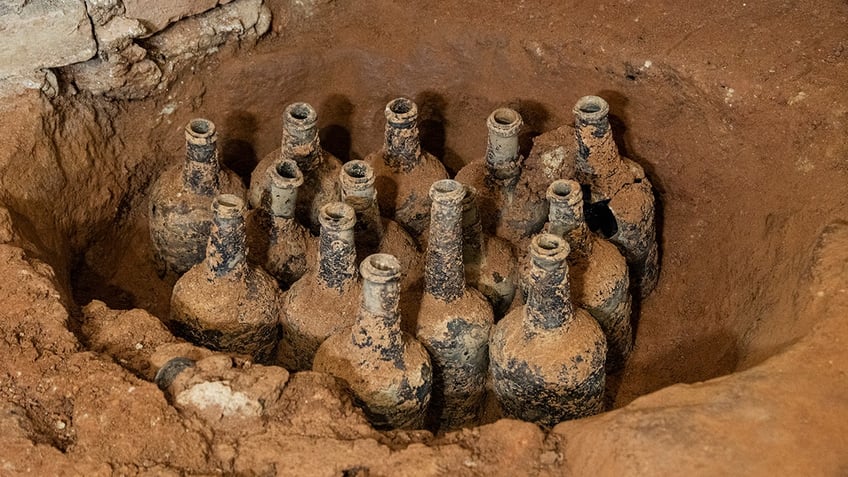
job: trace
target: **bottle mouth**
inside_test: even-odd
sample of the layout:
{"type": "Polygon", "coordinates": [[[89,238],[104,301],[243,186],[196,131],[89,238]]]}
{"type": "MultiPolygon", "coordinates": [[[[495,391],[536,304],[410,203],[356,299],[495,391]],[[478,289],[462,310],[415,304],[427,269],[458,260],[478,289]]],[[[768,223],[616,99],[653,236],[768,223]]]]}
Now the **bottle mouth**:
{"type": "Polygon", "coordinates": [[[508,108],[498,108],[490,114],[487,120],[487,127],[491,133],[501,137],[513,137],[517,135],[523,123],[521,115],[515,110],[508,108]]]}
{"type": "Polygon", "coordinates": [[[429,195],[432,200],[441,204],[457,204],[461,202],[466,195],[466,189],[464,185],[452,179],[444,179],[436,181],[432,184],[429,191],[429,195]]]}
{"type": "Polygon", "coordinates": [[[598,96],[588,95],[580,98],[574,106],[573,112],[578,120],[585,123],[593,124],[608,120],[609,108],[609,104],[602,98],[598,96]]]}
{"type": "Polygon", "coordinates": [[[317,112],[310,104],[303,102],[291,103],[285,110],[284,115],[284,122],[286,126],[298,130],[303,130],[313,128],[317,122],[317,112]]]}
{"type": "Polygon", "coordinates": [[[392,255],[379,253],[370,255],[363,260],[360,266],[360,272],[364,280],[380,283],[385,283],[390,281],[399,279],[402,271],[402,266],[398,259],[392,255]]]}
{"type": "Polygon", "coordinates": [[[403,127],[410,127],[417,121],[418,111],[416,103],[409,99],[404,97],[400,97],[392,100],[386,105],[385,114],[388,124],[392,126],[403,127]]]}
{"type": "Polygon", "coordinates": [[[365,162],[360,160],[353,160],[343,164],[341,175],[343,182],[361,188],[373,184],[375,180],[373,168],[365,162]]]}
{"type": "Polygon", "coordinates": [[[549,264],[561,262],[565,260],[570,252],[570,248],[566,240],[556,235],[547,233],[542,233],[533,237],[530,249],[533,260],[539,262],[549,264]]]}
{"type": "Polygon", "coordinates": [[[216,129],[214,123],[208,119],[200,118],[196,118],[189,121],[185,128],[186,140],[192,144],[205,145],[214,142],[216,134],[216,129]]]}
{"type": "Polygon", "coordinates": [[[322,228],[326,228],[330,230],[337,231],[352,229],[355,223],[355,211],[351,206],[343,202],[330,202],[321,208],[319,216],[319,221],[322,228]]]}
{"type": "Polygon", "coordinates": [[[273,184],[278,187],[285,188],[289,188],[298,187],[303,184],[304,180],[302,173],[295,160],[290,159],[283,159],[272,166],[269,170],[269,175],[273,184]]]}
{"type": "Polygon", "coordinates": [[[552,203],[565,203],[572,206],[583,202],[583,196],[581,186],[577,181],[560,179],[551,183],[547,190],[547,199],[552,203]]]}
{"type": "Polygon", "coordinates": [[[227,219],[243,218],[246,210],[246,206],[244,200],[232,194],[220,194],[213,200],[212,207],[213,211],[218,218],[227,219]]]}

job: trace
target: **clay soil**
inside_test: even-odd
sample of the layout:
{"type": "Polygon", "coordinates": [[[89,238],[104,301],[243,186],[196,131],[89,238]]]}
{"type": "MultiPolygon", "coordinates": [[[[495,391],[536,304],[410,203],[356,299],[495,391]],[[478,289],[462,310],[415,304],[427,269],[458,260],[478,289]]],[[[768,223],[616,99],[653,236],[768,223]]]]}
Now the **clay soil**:
{"type": "MultiPolygon", "coordinates": [[[[220,475],[725,475],[845,475],[848,471],[848,303],[845,292],[848,240],[846,183],[848,176],[848,3],[843,1],[597,2],[286,2],[272,0],[273,32],[254,45],[233,45],[184,71],[174,85],[144,101],[118,102],[88,95],[65,83],[54,99],[33,91],[4,99],[0,106],[0,200],[9,211],[0,220],[0,475],[220,475]],[[242,420],[189,412],[169,401],[151,380],[154,347],[174,341],[156,318],[166,317],[172,277],[158,278],[150,262],[146,210],[150,183],[166,167],[181,159],[184,124],[194,117],[206,117],[218,125],[224,161],[246,180],[257,160],[278,147],[283,107],[294,101],[309,101],[318,110],[323,146],[342,160],[360,159],[381,146],[385,102],[403,94],[419,103],[423,147],[442,159],[451,173],[485,153],[486,116],[498,106],[512,106],[524,116],[526,147],[533,136],[571,122],[571,105],[583,94],[599,94],[611,103],[613,130],[622,151],[647,169],[658,196],[661,273],[658,288],[638,306],[634,352],[622,373],[609,377],[609,413],[544,429],[507,419],[437,437],[425,432],[374,432],[341,385],[321,374],[299,373],[273,378],[286,383],[281,392],[256,391],[265,404],[261,418],[242,420]]],[[[232,379],[249,393],[262,379],[232,379]]]]}

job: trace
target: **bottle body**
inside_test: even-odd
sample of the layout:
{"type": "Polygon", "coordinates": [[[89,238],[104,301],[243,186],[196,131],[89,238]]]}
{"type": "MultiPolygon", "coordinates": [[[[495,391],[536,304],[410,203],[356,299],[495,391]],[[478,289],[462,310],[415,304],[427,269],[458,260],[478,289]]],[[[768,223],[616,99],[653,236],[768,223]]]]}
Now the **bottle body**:
{"type": "Polygon", "coordinates": [[[271,360],[278,337],[279,296],[276,282],[264,271],[247,263],[244,223],[245,205],[243,200],[233,195],[220,195],[213,201],[214,217],[205,259],[185,273],[175,284],[171,299],[170,324],[177,334],[196,344],[215,350],[252,356],[255,361],[265,364],[271,360]]]}
{"type": "Polygon", "coordinates": [[[589,187],[590,193],[587,198],[591,208],[606,209],[612,218],[611,223],[601,224],[601,229],[610,241],[617,245],[627,260],[631,275],[631,285],[641,298],[652,292],[658,278],[658,250],[656,236],[655,200],[652,187],[641,166],[630,160],[621,156],[613,139],[609,123],[609,105],[602,98],[595,96],[585,96],[578,101],[574,108],[576,123],[575,133],[578,146],[576,168],[576,179],[589,187]]]}
{"type": "Polygon", "coordinates": [[[463,201],[463,260],[467,285],[476,288],[486,297],[492,307],[496,319],[503,317],[515,298],[518,280],[517,269],[517,261],[513,248],[510,243],[499,237],[492,236],[483,232],[476,197],[476,189],[466,185],[466,195],[463,201]]]}
{"type": "Polygon", "coordinates": [[[543,190],[533,189],[529,175],[522,172],[522,158],[518,152],[518,133],[522,124],[521,117],[515,110],[500,108],[492,113],[487,120],[489,135],[487,153],[484,159],[472,161],[458,172],[455,179],[476,189],[478,194],[478,203],[484,232],[506,239],[516,248],[542,229],[547,218],[548,209],[543,190]]]}
{"type": "Polygon", "coordinates": [[[450,430],[473,423],[478,419],[485,396],[488,361],[488,340],[494,320],[491,307],[483,295],[475,289],[466,286],[463,261],[462,232],[463,201],[467,189],[456,181],[442,180],[433,184],[430,190],[432,204],[430,216],[431,224],[426,256],[425,289],[418,312],[416,336],[429,351],[433,365],[434,387],[432,410],[432,424],[442,430],[450,430]]]}
{"type": "Polygon", "coordinates": [[[401,330],[398,310],[401,265],[393,256],[382,254],[376,254],[365,258],[360,267],[363,280],[362,297],[354,324],[328,338],[320,347],[315,356],[313,370],[331,374],[347,382],[373,426],[384,429],[422,427],[432,388],[432,372],[429,358],[425,349],[419,342],[401,330]]]}
{"type": "Polygon", "coordinates": [[[380,191],[378,199],[381,214],[394,220],[407,230],[416,240],[423,234],[429,224],[429,187],[434,182],[448,177],[445,167],[437,158],[421,149],[417,121],[417,106],[410,99],[398,98],[388,103],[386,110],[386,143],[382,149],[367,156],[364,161],[373,167],[376,178],[376,189],[380,191]]]}
{"type": "Polygon", "coordinates": [[[322,224],[317,253],[318,257],[316,266],[292,285],[283,298],[281,320],[283,335],[277,349],[277,363],[292,371],[311,370],[313,358],[318,348],[327,337],[353,323],[361,291],[361,283],[356,272],[355,262],[356,256],[354,237],[355,214],[351,206],[338,202],[331,202],[322,207],[320,219],[322,224]]]}
{"type": "Polygon", "coordinates": [[[490,345],[490,370],[494,391],[506,414],[545,426],[552,426],[564,420],[591,415],[602,411],[605,379],[606,340],[600,327],[587,312],[571,304],[566,258],[569,247],[562,238],[549,234],[534,236],[531,247],[532,266],[530,276],[531,288],[526,305],[515,308],[496,325],[490,345]]]}
{"type": "Polygon", "coordinates": [[[616,246],[592,233],[585,222],[582,189],[578,182],[571,180],[556,180],[548,188],[547,193],[550,209],[548,231],[564,238],[572,249],[568,261],[572,295],[576,304],[590,313],[598,322],[607,338],[608,348],[606,367],[608,372],[614,372],[622,368],[632,349],[633,344],[631,319],[632,309],[628,269],[625,259],[616,246]]]}
{"type": "Polygon", "coordinates": [[[248,212],[247,224],[250,256],[256,263],[260,263],[280,284],[282,288],[286,289],[303,276],[309,268],[309,258],[315,247],[313,239],[307,230],[295,219],[294,215],[299,189],[304,182],[302,173],[294,160],[282,160],[268,168],[266,173],[269,177],[271,198],[265,206],[248,212]]]}
{"type": "Polygon", "coordinates": [[[260,208],[264,201],[269,200],[270,182],[265,172],[270,166],[282,159],[292,159],[297,163],[304,176],[304,182],[298,194],[295,216],[298,221],[309,228],[313,234],[317,234],[320,228],[319,216],[321,207],[338,199],[338,189],[337,180],[341,164],[340,160],[321,148],[318,135],[317,114],[312,106],[306,103],[293,103],[286,108],[283,115],[283,129],[282,146],[264,157],[257,165],[252,174],[249,195],[251,207],[260,208]]]}
{"type": "Polygon", "coordinates": [[[211,204],[215,196],[222,192],[244,197],[245,191],[241,179],[232,171],[220,165],[218,161],[217,138],[214,123],[204,119],[194,119],[185,127],[186,143],[186,156],[183,162],[167,168],[154,183],[151,188],[149,203],[149,227],[154,260],[161,275],[169,272],[180,275],[204,259],[212,218],[211,204]]]}

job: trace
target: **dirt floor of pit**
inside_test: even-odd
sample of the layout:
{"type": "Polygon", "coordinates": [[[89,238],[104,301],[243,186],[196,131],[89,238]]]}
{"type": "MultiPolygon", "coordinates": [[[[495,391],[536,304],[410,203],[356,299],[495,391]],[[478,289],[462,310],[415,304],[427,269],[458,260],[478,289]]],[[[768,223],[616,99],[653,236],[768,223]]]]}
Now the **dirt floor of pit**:
{"type": "Polygon", "coordinates": [[[811,304],[822,293],[840,294],[838,271],[815,283],[813,247],[826,224],[846,216],[847,111],[848,6],[843,2],[719,2],[692,8],[665,1],[646,5],[634,3],[420,2],[414,7],[382,2],[320,3],[309,18],[274,1],[274,34],[249,49],[229,48],[185,75],[169,92],[143,102],[114,103],[79,95],[47,101],[32,94],[15,99],[0,122],[3,198],[25,243],[56,270],[55,281],[44,279],[45,267],[4,249],[3,267],[21,282],[0,291],[4,314],[3,426],[10,431],[0,449],[19,450],[42,473],[61,462],[78,472],[109,470],[119,472],[225,469],[259,473],[297,468],[298,462],[326,475],[349,468],[398,469],[413,475],[453,470],[528,473],[673,473],[676,465],[704,463],[702,474],[757,456],[751,446],[797,446],[824,456],[818,463],[797,455],[782,461],[775,455],[744,468],[763,474],[781,468],[775,461],[833,474],[848,467],[833,451],[846,447],[837,422],[845,422],[845,366],[831,340],[845,339],[845,327],[830,322],[846,309],[811,304]],[[661,212],[662,273],[658,289],[640,306],[634,355],[617,383],[616,413],[560,426],[552,435],[508,421],[431,441],[427,436],[382,436],[369,433],[343,399],[319,386],[300,385],[329,395],[316,410],[291,403],[261,434],[215,432],[196,420],[181,419],[154,388],[101,356],[82,352],[80,312],[64,318],[62,304],[74,311],[95,297],[116,308],[141,307],[163,317],[168,289],[152,273],[146,256],[145,191],[158,171],[182,155],[182,127],[191,117],[204,116],[219,124],[225,161],[245,177],[256,160],[278,146],[282,107],[295,100],[307,100],[318,108],[324,146],[343,159],[360,158],[380,146],[385,101],[403,93],[420,103],[424,145],[454,171],[485,151],[485,117],[496,106],[511,105],[522,113],[532,135],[569,122],[571,106],[581,94],[599,94],[611,102],[614,130],[623,151],[646,167],[659,193],[661,212]],[[770,440],[744,429],[749,442],[727,436],[751,426],[783,426],[770,440]],[[638,397],[677,383],[695,383],[737,371],[741,373],[704,384],[673,387],[632,402],[638,397]],[[305,449],[320,448],[327,462],[311,462],[305,449]],[[285,464],[268,455],[271,450],[298,458],[285,464]],[[181,445],[169,445],[167,435],[186,434],[181,445]],[[353,416],[334,426],[332,417],[339,411],[353,416]],[[777,375],[788,385],[767,387],[777,375]],[[121,389],[143,390],[131,399],[121,389]],[[795,379],[802,371],[820,379],[795,379]]]}

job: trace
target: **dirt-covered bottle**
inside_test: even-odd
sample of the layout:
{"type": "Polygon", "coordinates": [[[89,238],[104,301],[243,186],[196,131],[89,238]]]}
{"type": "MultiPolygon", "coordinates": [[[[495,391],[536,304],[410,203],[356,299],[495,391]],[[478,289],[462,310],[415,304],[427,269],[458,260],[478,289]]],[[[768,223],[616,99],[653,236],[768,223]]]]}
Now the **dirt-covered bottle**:
{"type": "Polygon", "coordinates": [[[416,339],[401,330],[398,308],[400,292],[401,264],[394,256],[383,254],[374,254],[362,261],[360,268],[363,281],[361,303],[354,324],[328,338],[321,346],[315,356],[313,370],[331,374],[346,381],[364,410],[370,422],[377,428],[422,428],[430,399],[432,384],[432,371],[427,351],[416,339]]]}
{"type": "Polygon", "coordinates": [[[487,118],[488,138],[486,156],[482,159],[473,161],[461,169],[456,176],[456,180],[476,188],[478,195],[478,203],[484,231],[490,234],[504,238],[517,247],[523,244],[542,229],[547,218],[548,206],[544,196],[545,191],[534,190],[527,174],[522,173],[523,158],[519,152],[519,132],[523,123],[521,116],[517,111],[507,108],[498,108],[487,118]]]}
{"type": "Polygon", "coordinates": [[[421,235],[429,224],[429,187],[434,181],[449,178],[443,163],[431,154],[422,150],[418,127],[418,109],[414,102],[406,98],[397,98],[388,103],[385,110],[386,121],[385,144],[381,150],[369,155],[364,159],[374,168],[376,179],[376,187],[380,192],[378,200],[382,215],[392,218],[406,229],[416,240],[420,240],[421,235]]]}
{"type": "Polygon", "coordinates": [[[604,99],[597,96],[584,96],[578,100],[573,110],[576,120],[575,130],[578,148],[576,162],[576,180],[589,187],[587,217],[592,226],[619,247],[627,260],[631,275],[631,284],[640,297],[644,297],[655,288],[658,277],[658,251],[656,237],[655,199],[652,186],[642,167],[628,158],[621,156],[612,136],[609,120],[609,105],[604,99]]]}
{"type": "Polygon", "coordinates": [[[466,286],[462,242],[463,200],[467,189],[457,181],[441,180],[434,183],[430,190],[431,206],[429,239],[426,252],[425,289],[418,312],[416,337],[424,344],[430,354],[433,365],[434,384],[431,426],[444,430],[450,430],[475,422],[479,416],[485,394],[488,363],[488,340],[494,320],[491,306],[483,295],[474,288],[466,286]]]}
{"type": "Polygon", "coordinates": [[[355,239],[358,263],[367,256],[377,253],[391,254],[400,261],[403,271],[402,290],[419,286],[423,278],[424,262],[416,241],[395,221],[381,216],[378,204],[378,193],[375,186],[376,177],[373,168],[367,163],[358,159],[343,164],[339,178],[342,200],[352,207],[356,214],[355,239]]]}
{"type": "Polygon", "coordinates": [[[296,206],[296,218],[303,224],[308,227],[313,234],[317,234],[320,228],[319,216],[321,207],[330,202],[338,200],[338,191],[337,180],[341,163],[337,158],[323,149],[320,144],[316,110],[309,103],[298,102],[290,105],[284,110],[283,123],[282,145],[262,159],[252,173],[249,197],[251,207],[258,208],[262,206],[263,201],[269,200],[270,183],[265,171],[268,167],[282,159],[291,159],[296,162],[304,176],[304,183],[298,194],[296,206]]]}
{"type": "Polygon", "coordinates": [[[490,344],[490,370],[494,392],[506,415],[546,426],[552,426],[562,421],[594,414],[602,411],[605,379],[606,339],[598,324],[587,311],[572,305],[566,259],[570,249],[564,238],[546,233],[533,237],[530,248],[530,288],[526,305],[515,308],[496,325],[490,344]]]}
{"type": "Polygon", "coordinates": [[[608,349],[606,366],[608,372],[616,371],[623,366],[632,349],[631,298],[629,290],[629,279],[626,261],[616,246],[591,232],[584,219],[582,190],[580,184],[572,180],[556,180],[549,186],[547,194],[550,205],[548,231],[566,239],[571,249],[568,260],[572,296],[577,305],[587,310],[598,322],[607,337],[608,349]]]}
{"type": "Polygon", "coordinates": [[[248,263],[245,227],[246,204],[242,199],[233,195],[225,194],[215,198],[212,204],[214,214],[205,259],[185,273],[176,283],[172,292],[170,312],[170,325],[177,334],[194,343],[215,350],[252,356],[256,362],[269,363],[278,339],[279,289],[275,280],[260,268],[248,263]]]}
{"type": "Polygon", "coordinates": [[[515,296],[518,282],[517,261],[512,245],[504,239],[483,232],[476,196],[476,189],[466,185],[466,193],[462,203],[463,207],[463,258],[467,284],[479,290],[491,304],[496,319],[501,318],[509,308],[515,296]]]}
{"type": "Polygon", "coordinates": [[[174,165],[165,170],[151,188],[149,203],[149,227],[155,264],[161,275],[170,272],[180,275],[204,259],[212,218],[211,204],[214,198],[221,193],[228,193],[243,197],[245,193],[244,185],[236,174],[219,163],[216,128],[212,122],[206,119],[198,118],[190,121],[185,128],[186,153],[182,163],[174,165]]]}
{"type": "Polygon", "coordinates": [[[353,208],[343,202],[331,202],[322,207],[320,217],[321,227],[319,239],[317,264],[289,288],[282,301],[281,323],[283,332],[277,351],[277,363],[292,371],[311,370],[314,355],[320,345],[327,337],[353,323],[361,291],[361,284],[356,268],[356,252],[354,235],[355,215],[353,208]]]}
{"type": "Polygon", "coordinates": [[[309,259],[315,247],[315,242],[308,230],[295,219],[295,206],[299,190],[304,181],[302,173],[294,160],[284,159],[270,166],[266,172],[270,182],[269,199],[261,208],[251,210],[248,214],[247,221],[248,238],[250,257],[253,261],[262,265],[280,284],[285,289],[305,274],[309,266],[309,259]]]}

